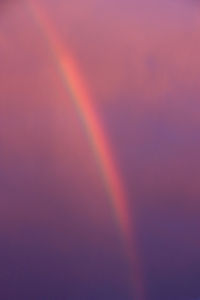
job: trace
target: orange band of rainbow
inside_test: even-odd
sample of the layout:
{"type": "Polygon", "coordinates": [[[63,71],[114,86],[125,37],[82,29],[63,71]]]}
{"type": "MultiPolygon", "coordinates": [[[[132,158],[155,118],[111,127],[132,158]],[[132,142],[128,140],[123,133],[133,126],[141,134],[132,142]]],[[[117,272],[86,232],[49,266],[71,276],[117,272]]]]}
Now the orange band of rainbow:
{"type": "Polygon", "coordinates": [[[116,169],[116,165],[112,159],[112,155],[108,141],[97,117],[91,105],[92,101],[86,87],[82,79],[77,65],[69,50],[63,47],[54,28],[41,10],[41,8],[35,5],[35,0],[33,4],[32,0],[28,2],[31,8],[31,11],[38,25],[39,25],[52,52],[56,63],[58,72],[61,77],[67,92],[70,96],[73,102],[75,107],[83,121],[89,138],[95,154],[97,156],[103,177],[115,211],[116,217],[120,225],[120,230],[122,231],[122,235],[129,249],[129,253],[130,262],[135,270],[133,270],[134,275],[133,278],[135,287],[135,291],[138,296],[137,300],[144,300],[142,288],[141,277],[138,265],[138,256],[136,252],[135,245],[133,247],[133,240],[131,228],[131,225],[124,188],[119,174],[116,169]]]}

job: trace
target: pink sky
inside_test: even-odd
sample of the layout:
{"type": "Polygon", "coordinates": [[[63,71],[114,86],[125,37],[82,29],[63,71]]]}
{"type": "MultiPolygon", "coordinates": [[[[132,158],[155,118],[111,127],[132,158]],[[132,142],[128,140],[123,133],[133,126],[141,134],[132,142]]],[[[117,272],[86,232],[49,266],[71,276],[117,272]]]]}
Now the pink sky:
{"type": "MultiPolygon", "coordinates": [[[[76,59],[92,97],[92,102],[110,142],[129,196],[130,215],[137,214],[138,243],[143,260],[147,300],[189,300],[200,295],[198,280],[200,262],[199,223],[200,205],[199,173],[200,83],[200,7],[198,1],[145,0],[139,1],[101,0],[37,0],[52,22],[64,46],[71,51],[76,59]]],[[[60,281],[51,291],[53,295],[62,295],[57,300],[73,299],[96,300],[95,288],[101,296],[100,300],[116,300],[131,300],[129,273],[121,239],[96,161],[85,131],[58,73],[53,55],[26,1],[5,1],[0,7],[0,116],[1,168],[0,239],[5,249],[5,261],[12,259],[14,251],[16,264],[14,268],[8,263],[4,265],[2,273],[19,275],[15,270],[26,264],[21,254],[24,250],[30,255],[31,267],[36,271],[30,274],[28,270],[21,273],[21,281],[15,280],[13,295],[21,294],[20,286],[26,283],[31,284],[39,270],[39,263],[33,267],[35,258],[38,262],[44,259],[42,246],[53,259],[53,265],[48,261],[51,276],[44,282],[48,286],[55,282],[56,275],[71,286],[67,293],[64,282],[59,288],[60,281]],[[62,261],[72,261],[62,270],[62,261]],[[83,271],[89,265],[85,278],[83,271]],[[33,241],[28,240],[33,232],[33,241]]],[[[13,284],[13,278],[5,277],[3,281],[5,295],[13,284]]],[[[50,299],[45,288],[37,291],[34,299],[40,299],[41,291],[50,299]]],[[[14,299],[11,291],[7,299],[14,299]]]]}

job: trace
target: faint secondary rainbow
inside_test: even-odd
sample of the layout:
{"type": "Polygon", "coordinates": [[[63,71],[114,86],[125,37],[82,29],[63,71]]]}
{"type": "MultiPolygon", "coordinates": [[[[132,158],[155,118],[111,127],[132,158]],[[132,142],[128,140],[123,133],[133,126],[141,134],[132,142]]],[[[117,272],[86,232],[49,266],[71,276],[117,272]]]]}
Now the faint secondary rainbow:
{"type": "Polygon", "coordinates": [[[127,204],[127,199],[123,185],[115,164],[108,141],[96,114],[92,106],[92,101],[86,86],[81,77],[81,74],[75,60],[68,49],[62,45],[57,33],[54,28],[41,9],[35,2],[29,0],[28,2],[33,16],[39,26],[54,57],[58,72],[62,80],[68,94],[70,94],[71,99],[76,109],[84,124],[88,136],[101,170],[102,176],[114,208],[117,220],[123,237],[128,249],[127,251],[132,267],[136,270],[133,270],[137,300],[143,300],[143,284],[141,278],[138,256],[134,243],[132,226],[129,215],[127,204]]]}

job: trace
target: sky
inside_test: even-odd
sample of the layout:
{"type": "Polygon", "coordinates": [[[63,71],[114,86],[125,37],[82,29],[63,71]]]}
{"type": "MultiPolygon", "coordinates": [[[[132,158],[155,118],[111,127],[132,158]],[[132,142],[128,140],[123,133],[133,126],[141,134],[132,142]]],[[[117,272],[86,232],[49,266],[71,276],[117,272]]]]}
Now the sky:
{"type": "Polygon", "coordinates": [[[199,185],[200,171],[200,100],[200,2],[192,0],[36,0],[0,0],[0,253],[1,268],[0,281],[0,299],[9,300],[198,300],[200,296],[200,189],[199,185]]]}

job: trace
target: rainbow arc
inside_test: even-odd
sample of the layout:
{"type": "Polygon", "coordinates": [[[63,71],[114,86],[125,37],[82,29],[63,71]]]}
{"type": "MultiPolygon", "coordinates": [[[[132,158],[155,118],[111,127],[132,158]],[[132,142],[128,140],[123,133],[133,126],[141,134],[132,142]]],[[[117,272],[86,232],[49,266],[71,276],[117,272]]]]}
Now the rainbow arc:
{"type": "Polygon", "coordinates": [[[131,221],[127,204],[127,199],[124,187],[120,176],[113,158],[112,152],[108,140],[99,120],[97,115],[92,106],[92,99],[85,83],[82,78],[81,73],[75,59],[67,48],[63,46],[54,27],[42,10],[40,6],[34,1],[28,1],[32,14],[42,33],[46,40],[46,42],[52,53],[59,76],[62,81],[67,93],[70,97],[79,116],[83,121],[87,134],[101,170],[102,176],[114,209],[117,221],[125,243],[127,246],[127,252],[132,270],[133,278],[133,283],[137,300],[144,300],[144,290],[139,257],[135,241],[133,235],[133,225],[131,221]]]}

